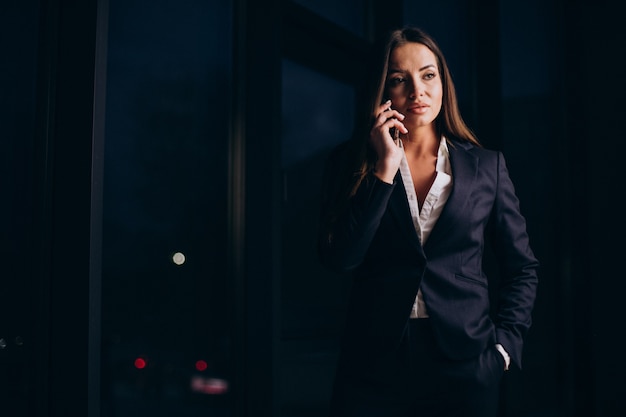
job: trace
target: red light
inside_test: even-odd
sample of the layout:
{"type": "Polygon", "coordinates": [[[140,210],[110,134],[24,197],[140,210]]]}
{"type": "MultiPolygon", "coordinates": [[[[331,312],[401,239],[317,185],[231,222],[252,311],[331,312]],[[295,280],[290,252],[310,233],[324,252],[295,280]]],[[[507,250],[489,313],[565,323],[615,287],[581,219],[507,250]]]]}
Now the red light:
{"type": "Polygon", "coordinates": [[[145,368],[147,364],[145,360],[142,358],[136,358],[134,362],[134,366],[138,369],[143,369],[145,368]]]}
{"type": "Polygon", "coordinates": [[[198,360],[195,364],[195,366],[196,370],[201,371],[205,371],[208,367],[208,365],[206,361],[202,360],[198,360]]]}

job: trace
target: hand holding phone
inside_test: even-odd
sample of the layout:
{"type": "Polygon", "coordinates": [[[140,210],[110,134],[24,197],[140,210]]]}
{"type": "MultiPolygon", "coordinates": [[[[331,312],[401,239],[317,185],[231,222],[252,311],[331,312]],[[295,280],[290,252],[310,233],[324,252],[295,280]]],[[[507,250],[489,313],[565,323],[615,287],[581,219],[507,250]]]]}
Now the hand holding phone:
{"type": "Polygon", "coordinates": [[[399,137],[401,133],[407,134],[408,131],[402,122],[405,116],[391,107],[391,101],[388,100],[379,106],[374,115],[374,124],[370,133],[370,143],[378,157],[374,171],[376,176],[385,182],[392,183],[404,153],[399,146],[399,137]]]}

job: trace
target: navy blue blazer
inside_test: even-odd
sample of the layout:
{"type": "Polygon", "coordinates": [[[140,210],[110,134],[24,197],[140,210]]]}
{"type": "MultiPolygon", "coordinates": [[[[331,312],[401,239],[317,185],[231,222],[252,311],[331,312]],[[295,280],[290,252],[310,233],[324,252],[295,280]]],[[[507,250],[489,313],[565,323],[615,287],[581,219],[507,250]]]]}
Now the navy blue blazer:
{"type": "MultiPolygon", "coordinates": [[[[451,194],[425,245],[421,244],[412,222],[406,195],[399,172],[393,184],[384,183],[372,174],[368,175],[352,198],[348,207],[333,224],[322,223],[318,245],[321,263],[335,271],[351,272],[353,281],[345,324],[345,332],[339,368],[359,370],[367,363],[367,372],[384,377],[385,358],[393,355],[403,336],[417,292],[421,288],[438,344],[445,355],[452,359],[463,359],[477,356],[488,347],[500,342],[517,366],[521,367],[523,340],[531,324],[531,314],[536,294],[539,264],[530,247],[524,218],[502,153],[454,140],[448,142],[453,182],[451,194]],[[497,280],[485,274],[483,263],[486,243],[492,245],[499,267],[497,280]]],[[[321,217],[325,219],[333,197],[331,191],[345,157],[339,147],[330,156],[326,165],[321,217]]]]}

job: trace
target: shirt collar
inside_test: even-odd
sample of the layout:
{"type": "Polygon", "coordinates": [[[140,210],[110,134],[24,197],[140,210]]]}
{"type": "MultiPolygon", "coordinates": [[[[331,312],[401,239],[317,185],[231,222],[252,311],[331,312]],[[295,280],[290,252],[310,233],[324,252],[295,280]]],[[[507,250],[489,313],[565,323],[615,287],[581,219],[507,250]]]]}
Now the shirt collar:
{"type": "Polygon", "coordinates": [[[436,166],[436,171],[445,173],[451,176],[451,169],[449,159],[449,151],[446,139],[442,136],[439,147],[438,152],[438,156],[436,166]]]}
{"type": "MultiPolygon", "coordinates": [[[[446,138],[442,136],[440,142],[440,144],[438,149],[438,153],[436,165],[436,172],[442,172],[446,174],[451,175],[451,171],[449,159],[449,151],[446,138]]],[[[403,144],[401,140],[397,142],[399,147],[403,148],[403,144]]]]}

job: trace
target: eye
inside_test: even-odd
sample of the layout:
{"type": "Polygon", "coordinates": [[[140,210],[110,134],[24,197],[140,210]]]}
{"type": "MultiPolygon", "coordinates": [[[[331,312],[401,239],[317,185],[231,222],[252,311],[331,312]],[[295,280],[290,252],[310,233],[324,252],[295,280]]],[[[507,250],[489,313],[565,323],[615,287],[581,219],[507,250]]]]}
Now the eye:
{"type": "Polygon", "coordinates": [[[387,80],[388,85],[392,87],[398,86],[400,84],[405,82],[407,80],[403,77],[399,76],[394,76],[396,77],[392,77],[387,80]]]}
{"type": "Polygon", "coordinates": [[[433,72],[429,72],[424,75],[424,79],[429,80],[433,79],[435,78],[437,74],[433,72]]]}

